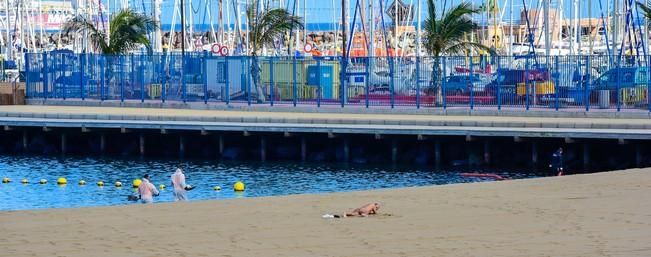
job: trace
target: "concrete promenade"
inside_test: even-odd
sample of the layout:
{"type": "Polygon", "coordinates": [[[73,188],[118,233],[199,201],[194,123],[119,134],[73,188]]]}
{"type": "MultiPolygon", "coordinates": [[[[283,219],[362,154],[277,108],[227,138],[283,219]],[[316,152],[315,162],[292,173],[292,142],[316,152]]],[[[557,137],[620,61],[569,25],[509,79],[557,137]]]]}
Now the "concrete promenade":
{"type": "Polygon", "coordinates": [[[619,118],[642,119],[651,119],[651,113],[648,109],[632,108],[617,111],[614,107],[607,109],[590,108],[587,112],[583,106],[577,106],[561,108],[557,110],[549,106],[533,106],[528,110],[523,106],[503,106],[499,109],[495,106],[476,106],[472,109],[467,105],[451,105],[446,108],[425,106],[418,108],[412,105],[406,106],[397,105],[393,108],[387,105],[372,105],[367,108],[362,104],[348,104],[343,108],[337,103],[324,103],[319,107],[313,102],[298,102],[295,107],[292,103],[284,102],[266,103],[260,104],[254,103],[250,105],[242,101],[234,101],[227,104],[223,102],[190,102],[172,101],[162,102],[158,100],[146,100],[142,102],[138,100],[105,100],[57,99],[27,99],[27,104],[32,105],[67,106],[94,107],[120,107],[143,108],[183,109],[206,110],[225,110],[269,112],[291,112],[324,113],[381,114],[439,115],[462,116],[495,116],[538,117],[579,118],[619,118]]]}
{"type": "Polygon", "coordinates": [[[486,136],[513,137],[580,138],[611,139],[651,139],[651,119],[640,114],[638,118],[623,117],[618,113],[598,113],[576,112],[573,117],[523,117],[527,115],[538,116],[554,116],[539,114],[545,112],[514,112],[506,116],[494,116],[480,111],[456,115],[449,113],[445,115],[425,114],[403,114],[347,113],[259,111],[236,108],[229,110],[215,110],[108,107],[27,105],[29,106],[0,106],[0,125],[9,131],[11,127],[88,128],[143,129],[215,131],[323,133],[394,135],[486,136]]]}

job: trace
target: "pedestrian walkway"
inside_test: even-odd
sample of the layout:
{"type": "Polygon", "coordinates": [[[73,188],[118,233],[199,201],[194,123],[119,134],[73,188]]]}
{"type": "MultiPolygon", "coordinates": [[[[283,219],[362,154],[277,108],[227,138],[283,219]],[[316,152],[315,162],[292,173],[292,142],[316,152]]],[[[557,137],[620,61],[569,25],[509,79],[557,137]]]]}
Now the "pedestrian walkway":
{"type": "Polygon", "coordinates": [[[98,107],[57,106],[30,105],[26,106],[5,106],[0,109],[0,124],[7,127],[20,126],[77,127],[156,129],[239,131],[334,133],[438,135],[489,136],[550,137],[636,139],[651,139],[651,119],[613,118],[573,118],[549,117],[442,115],[416,114],[380,114],[295,112],[232,110],[162,109],[156,108],[98,107]]]}

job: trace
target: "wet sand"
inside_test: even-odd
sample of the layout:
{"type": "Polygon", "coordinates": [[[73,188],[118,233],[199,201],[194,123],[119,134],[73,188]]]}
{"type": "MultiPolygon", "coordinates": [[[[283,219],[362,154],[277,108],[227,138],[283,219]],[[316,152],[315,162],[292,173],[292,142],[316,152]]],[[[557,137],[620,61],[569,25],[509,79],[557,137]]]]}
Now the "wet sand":
{"type": "Polygon", "coordinates": [[[550,178],[342,193],[175,203],[70,209],[0,212],[0,256],[651,256],[651,176],[651,168],[624,171],[550,178]],[[323,219],[321,215],[375,201],[384,205],[379,216],[365,218],[323,219]]]}

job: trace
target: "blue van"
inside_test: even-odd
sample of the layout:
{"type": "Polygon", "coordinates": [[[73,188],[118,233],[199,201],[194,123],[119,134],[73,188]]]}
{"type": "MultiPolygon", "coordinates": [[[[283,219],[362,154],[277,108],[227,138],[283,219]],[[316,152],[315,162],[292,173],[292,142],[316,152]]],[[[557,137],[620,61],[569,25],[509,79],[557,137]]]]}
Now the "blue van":
{"type": "Polygon", "coordinates": [[[640,67],[626,67],[614,68],[607,71],[594,81],[590,89],[602,91],[602,90],[615,91],[610,93],[609,102],[604,104],[610,104],[616,102],[623,105],[632,106],[645,106],[649,104],[648,97],[649,78],[648,73],[649,71],[647,67],[638,66],[640,67]]]}
{"type": "Polygon", "coordinates": [[[619,88],[631,88],[643,86],[646,86],[649,81],[648,76],[648,67],[622,67],[620,68],[614,68],[609,70],[604,73],[594,81],[592,87],[597,90],[615,90],[619,88]],[[621,75],[620,79],[617,78],[621,75]]]}

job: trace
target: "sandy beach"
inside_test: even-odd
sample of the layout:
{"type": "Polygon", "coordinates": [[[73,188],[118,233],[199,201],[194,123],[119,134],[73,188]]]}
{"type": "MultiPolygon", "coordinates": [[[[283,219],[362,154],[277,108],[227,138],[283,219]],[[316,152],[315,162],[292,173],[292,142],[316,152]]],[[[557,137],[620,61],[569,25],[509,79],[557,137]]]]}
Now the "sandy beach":
{"type": "Polygon", "coordinates": [[[342,193],[175,203],[70,209],[0,212],[0,256],[6,256],[651,256],[651,202],[647,200],[651,192],[651,168],[624,171],[549,178],[342,193]],[[383,206],[380,215],[366,218],[322,219],[323,214],[359,206],[368,202],[380,202],[383,206]]]}

